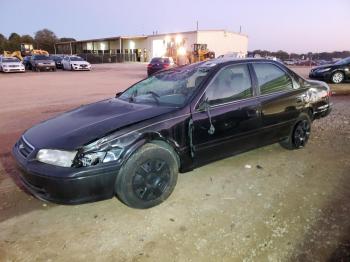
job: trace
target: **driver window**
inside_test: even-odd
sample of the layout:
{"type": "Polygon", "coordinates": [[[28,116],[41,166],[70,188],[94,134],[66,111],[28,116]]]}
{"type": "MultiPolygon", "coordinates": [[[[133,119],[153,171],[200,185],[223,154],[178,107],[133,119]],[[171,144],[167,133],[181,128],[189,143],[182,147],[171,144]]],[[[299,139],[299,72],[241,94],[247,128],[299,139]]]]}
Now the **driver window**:
{"type": "Polygon", "coordinates": [[[206,91],[206,96],[208,99],[210,105],[215,105],[242,99],[248,98],[253,96],[252,85],[248,67],[245,63],[244,65],[236,65],[230,66],[220,70],[208,87],[206,91]]]}

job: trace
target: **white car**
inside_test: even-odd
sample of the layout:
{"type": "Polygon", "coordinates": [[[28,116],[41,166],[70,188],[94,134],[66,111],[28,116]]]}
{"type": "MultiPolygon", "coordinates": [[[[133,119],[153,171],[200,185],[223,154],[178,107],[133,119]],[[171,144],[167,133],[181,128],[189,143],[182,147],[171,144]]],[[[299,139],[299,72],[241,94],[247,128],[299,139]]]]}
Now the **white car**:
{"type": "Polygon", "coordinates": [[[80,57],[78,56],[65,56],[62,61],[63,70],[91,70],[91,64],[80,57]]]}
{"type": "Polygon", "coordinates": [[[18,58],[14,57],[6,57],[0,56],[0,71],[3,72],[25,72],[25,67],[21,61],[18,58]]]}

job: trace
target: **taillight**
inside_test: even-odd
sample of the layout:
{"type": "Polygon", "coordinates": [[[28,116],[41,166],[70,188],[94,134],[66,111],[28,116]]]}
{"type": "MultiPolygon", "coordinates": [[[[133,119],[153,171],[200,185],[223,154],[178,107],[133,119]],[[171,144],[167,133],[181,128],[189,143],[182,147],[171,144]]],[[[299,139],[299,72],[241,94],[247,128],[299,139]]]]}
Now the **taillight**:
{"type": "Polygon", "coordinates": [[[332,91],[330,89],[327,94],[328,97],[332,96],[332,91]]]}
{"type": "Polygon", "coordinates": [[[152,66],[152,64],[148,64],[148,66],[146,67],[151,68],[152,66]]]}
{"type": "Polygon", "coordinates": [[[170,64],[163,64],[163,67],[166,68],[170,66],[170,64]]]}

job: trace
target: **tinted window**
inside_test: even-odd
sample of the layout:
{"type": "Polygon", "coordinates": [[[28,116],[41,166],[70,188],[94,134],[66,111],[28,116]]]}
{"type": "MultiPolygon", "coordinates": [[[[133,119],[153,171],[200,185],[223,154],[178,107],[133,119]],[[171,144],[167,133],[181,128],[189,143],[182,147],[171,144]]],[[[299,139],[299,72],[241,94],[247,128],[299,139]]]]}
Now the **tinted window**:
{"type": "Polygon", "coordinates": [[[10,58],[3,58],[2,62],[20,62],[20,60],[16,58],[12,58],[14,57],[10,58]]]}
{"type": "Polygon", "coordinates": [[[50,60],[50,57],[49,56],[41,55],[40,55],[33,56],[33,59],[36,60],[50,60]]]}
{"type": "Polygon", "coordinates": [[[170,62],[169,58],[153,58],[151,61],[151,63],[170,63],[170,62]]]}
{"type": "Polygon", "coordinates": [[[252,90],[252,86],[249,71],[247,65],[234,65],[220,70],[213,80],[209,85],[206,91],[206,95],[211,105],[242,99],[252,97],[253,93],[252,90]]]}
{"type": "Polygon", "coordinates": [[[266,63],[254,63],[253,66],[257,76],[261,94],[267,94],[279,91],[289,90],[293,89],[293,84],[291,78],[281,69],[274,65],[266,63]]]}
{"type": "Polygon", "coordinates": [[[350,64],[350,57],[343,59],[335,63],[335,65],[343,65],[350,64]]]}
{"type": "Polygon", "coordinates": [[[85,61],[80,57],[70,57],[70,60],[73,61],[85,61]]]}

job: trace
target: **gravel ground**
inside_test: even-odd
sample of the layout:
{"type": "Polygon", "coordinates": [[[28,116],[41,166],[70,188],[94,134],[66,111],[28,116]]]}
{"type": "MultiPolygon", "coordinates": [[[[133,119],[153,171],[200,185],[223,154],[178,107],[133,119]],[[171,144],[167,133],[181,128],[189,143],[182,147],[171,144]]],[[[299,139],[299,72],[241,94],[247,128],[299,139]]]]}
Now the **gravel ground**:
{"type": "Polygon", "coordinates": [[[148,210],[130,209],[115,199],[75,206],[63,206],[45,203],[32,197],[21,189],[16,178],[17,171],[10,153],[11,147],[25,129],[40,121],[82,104],[113,96],[115,92],[144,77],[145,65],[97,65],[92,72],[31,73],[6,75],[0,74],[1,99],[0,110],[0,261],[350,261],[350,165],[349,161],[350,147],[350,97],[344,96],[333,97],[334,108],[331,116],[314,122],[310,141],[306,148],[296,151],[288,151],[275,144],[216,162],[180,176],[174,192],[164,204],[148,210]]]}

